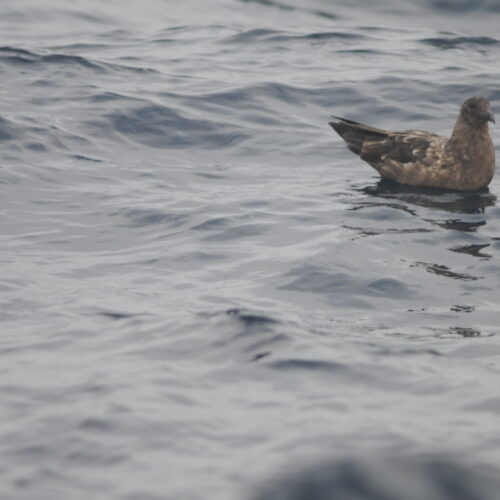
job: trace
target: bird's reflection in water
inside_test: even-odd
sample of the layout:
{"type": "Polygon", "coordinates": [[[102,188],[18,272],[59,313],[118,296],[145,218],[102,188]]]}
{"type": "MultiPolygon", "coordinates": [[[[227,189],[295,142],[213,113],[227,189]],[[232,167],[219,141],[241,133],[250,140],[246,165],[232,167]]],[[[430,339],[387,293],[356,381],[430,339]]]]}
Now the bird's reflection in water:
{"type": "MultiPolygon", "coordinates": [[[[380,179],[377,184],[360,188],[356,190],[372,198],[360,201],[355,205],[359,208],[363,206],[384,205],[394,208],[395,203],[399,203],[401,209],[410,212],[407,205],[440,211],[438,214],[414,214],[431,223],[448,230],[455,230],[463,232],[474,232],[486,223],[484,216],[486,208],[495,206],[497,197],[486,188],[479,191],[464,192],[450,191],[433,188],[426,188],[403,185],[386,179],[380,179]],[[451,217],[441,218],[443,211],[455,215],[451,217]]],[[[472,253],[478,249],[471,249],[472,253]]]]}
{"type": "Polygon", "coordinates": [[[393,201],[396,199],[419,206],[447,211],[453,213],[476,214],[484,214],[485,208],[494,206],[497,198],[487,188],[477,191],[466,192],[442,190],[442,189],[419,187],[403,185],[386,179],[380,179],[377,184],[361,188],[360,191],[368,195],[380,198],[385,198],[393,201]]]}
{"type": "Polygon", "coordinates": [[[481,336],[481,330],[473,328],[465,327],[450,327],[450,333],[466,338],[474,337],[478,337],[481,336]]]}

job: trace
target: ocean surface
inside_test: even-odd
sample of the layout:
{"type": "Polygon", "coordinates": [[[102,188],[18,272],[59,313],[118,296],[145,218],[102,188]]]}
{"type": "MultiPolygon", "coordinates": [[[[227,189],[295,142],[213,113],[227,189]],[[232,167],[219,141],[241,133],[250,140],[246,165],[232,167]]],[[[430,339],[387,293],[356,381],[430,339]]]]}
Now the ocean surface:
{"type": "MultiPolygon", "coordinates": [[[[352,154],[327,124],[332,114],[392,129],[416,128],[449,134],[463,99],[483,94],[500,113],[500,8],[497,1],[426,0],[418,4],[409,1],[315,0],[108,0],[2,0],[0,7],[0,499],[5,500],[243,500],[259,496],[261,487],[289,474],[334,465],[359,485],[379,474],[361,465],[367,456],[389,458],[379,471],[385,488],[394,481],[415,499],[415,477],[438,477],[419,499],[457,500],[468,487],[474,500],[483,499],[481,474],[500,478],[500,175],[483,192],[455,193],[411,188],[380,182],[375,171],[352,154]],[[452,469],[465,484],[448,497],[439,486],[452,469]],[[446,466],[432,467],[437,454],[446,466]],[[393,474],[395,462],[407,472],[393,474]]],[[[358,498],[396,499],[372,484],[376,493],[358,498]]],[[[345,500],[331,480],[331,499],[345,500]]],[[[492,139],[500,147],[500,128],[491,127],[492,139]]],[[[265,498],[290,499],[284,489],[265,498]]]]}

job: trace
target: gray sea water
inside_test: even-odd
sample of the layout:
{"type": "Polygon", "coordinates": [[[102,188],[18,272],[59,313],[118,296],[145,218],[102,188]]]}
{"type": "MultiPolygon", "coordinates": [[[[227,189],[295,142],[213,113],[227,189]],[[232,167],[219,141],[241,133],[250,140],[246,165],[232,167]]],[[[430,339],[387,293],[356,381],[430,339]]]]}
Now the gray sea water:
{"type": "MultiPolygon", "coordinates": [[[[500,463],[500,259],[500,177],[480,193],[448,193],[380,183],[376,173],[352,154],[326,124],[333,114],[393,129],[419,128],[449,134],[462,100],[484,94],[500,112],[500,8],[497,1],[429,1],[223,0],[109,0],[2,0],[0,12],[0,499],[236,500],[252,497],[266,481],[322,463],[349,463],[356,471],[363,456],[400,456],[418,478],[433,470],[439,482],[450,475],[423,457],[436,453],[455,464],[473,499],[483,498],[477,473],[498,474],[500,463]]],[[[415,477],[387,466],[381,472],[415,496],[415,477]]],[[[379,496],[325,496],[316,498],[394,500],[375,486],[379,496]]],[[[425,500],[458,499],[465,486],[439,497],[427,490],[425,500]]],[[[338,465],[358,486],[365,479],[338,465]]],[[[500,146],[500,129],[492,128],[493,140],[500,146]]]]}

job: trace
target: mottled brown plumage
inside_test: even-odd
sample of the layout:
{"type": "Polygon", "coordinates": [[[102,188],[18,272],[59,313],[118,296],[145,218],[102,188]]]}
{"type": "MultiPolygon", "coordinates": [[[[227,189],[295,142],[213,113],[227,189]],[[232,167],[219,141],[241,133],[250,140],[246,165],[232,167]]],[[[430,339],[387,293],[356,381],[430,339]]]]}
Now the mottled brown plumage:
{"type": "Polygon", "coordinates": [[[346,142],[349,149],[376,169],[382,177],[404,184],[458,190],[476,190],[487,186],[493,178],[495,167],[495,152],[488,128],[488,121],[495,121],[488,100],[482,97],[471,97],[463,103],[450,139],[433,133],[416,130],[409,130],[398,132],[379,129],[346,119],[335,117],[339,121],[329,123],[332,127],[346,142]]]}

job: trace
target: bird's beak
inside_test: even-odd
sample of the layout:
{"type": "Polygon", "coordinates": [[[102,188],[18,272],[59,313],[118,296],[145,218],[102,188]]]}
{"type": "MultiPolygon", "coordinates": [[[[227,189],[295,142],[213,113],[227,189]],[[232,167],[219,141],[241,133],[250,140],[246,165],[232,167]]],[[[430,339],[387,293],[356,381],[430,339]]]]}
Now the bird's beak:
{"type": "Polygon", "coordinates": [[[495,118],[492,112],[491,111],[486,111],[483,115],[483,119],[484,117],[485,121],[490,121],[493,123],[495,123],[495,118]]]}

